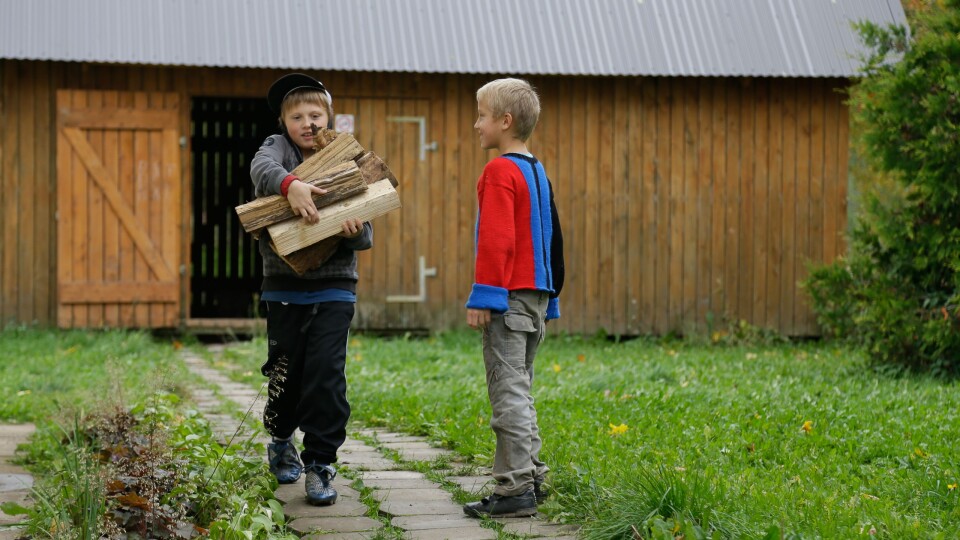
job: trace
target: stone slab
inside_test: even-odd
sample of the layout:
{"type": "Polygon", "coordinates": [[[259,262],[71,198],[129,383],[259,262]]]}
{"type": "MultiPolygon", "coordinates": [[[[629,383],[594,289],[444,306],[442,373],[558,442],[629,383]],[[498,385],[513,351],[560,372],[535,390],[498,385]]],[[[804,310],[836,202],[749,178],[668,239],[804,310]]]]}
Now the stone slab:
{"type": "Polygon", "coordinates": [[[490,476],[452,476],[445,479],[447,480],[456,483],[465,491],[472,493],[477,493],[495,484],[494,479],[490,476]]]}
{"type": "Polygon", "coordinates": [[[424,441],[419,441],[417,442],[384,442],[383,446],[394,450],[413,449],[431,449],[435,448],[428,443],[424,441]]]}
{"type": "MultiPolygon", "coordinates": [[[[288,503],[299,500],[305,500],[305,489],[303,476],[299,481],[293,484],[288,484],[280,485],[275,492],[277,499],[284,503],[288,503]]],[[[338,491],[338,499],[349,499],[358,500],[360,496],[358,491],[346,484],[348,480],[344,479],[342,480],[338,477],[332,484],[334,488],[338,491]]]]}
{"type": "Polygon", "coordinates": [[[430,516],[401,516],[395,517],[391,520],[391,524],[396,527],[407,530],[447,529],[473,526],[477,524],[478,520],[470,518],[463,514],[461,509],[459,514],[438,515],[430,516]]]}
{"type": "Polygon", "coordinates": [[[0,473],[0,492],[16,491],[21,490],[29,490],[33,485],[33,478],[30,474],[8,473],[0,473]]]}
{"type": "Polygon", "coordinates": [[[393,516],[432,515],[437,515],[454,514],[462,512],[462,508],[451,501],[428,501],[424,502],[412,501],[399,502],[391,500],[388,500],[381,503],[379,512],[393,516]]]}
{"type": "Polygon", "coordinates": [[[380,489],[374,490],[372,496],[379,501],[390,501],[400,503],[406,502],[427,501],[452,501],[452,494],[440,488],[431,488],[429,489],[380,489]]]}
{"type": "Polygon", "coordinates": [[[351,517],[321,517],[299,518],[293,521],[288,524],[289,528],[301,536],[316,532],[335,532],[340,533],[370,531],[374,531],[382,527],[382,523],[378,521],[365,516],[355,516],[351,517]]]}
{"type": "Polygon", "coordinates": [[[446,529],[433,529],[409,531],[403,536],[412,540],[448,540],[452,539],[461,540],[494,540],[498,538],[497,532],[491,529],[484,528],[478,525],[471,527],[465,527],[446,529]]]}
{"type": "Polygon", "coordinates": [[[425,442],[428,440],[424,437],[394,434],[394,433],[381,432],[376,435],[377,440],[384,444],[391,443],[418,442],[425,442]]]}
{"type": "Polygon", "coordinates": [[[416,489],[439,488],[438,484],[424,478],[422,479],[363,479],[362,481],[364,486],[376,489],[416,489]]]}
{"type": "Polygon", "coordinates": [[[373,480],[388,479],[425,479],[426,477],[421,473],[413,471],[366,471],[364,472],[358,473],[358,476],[365,481],[369,479],[373,480]]]}
{"type": "Polygon", "coordinates": [[[16,540],[21,537],[24,533],[23,529],[17,528],[2,528],[0,531],[0,540],[16,540]]]}
{"type": "MultiPolygon", "coordinates": [[[[15,503],[21,506],[29,507],[33,504],[30,499],[28,490],[19,490],[0,493],[0,504],[9,503],[15,503]]],[[[28,516],[20,515],[8,515],[0,510],[0,526],[15,524],[19,523],[25,520],[28,516]]]]}
{"type": "Polygon", "coordinates": [[[401,450],[400,453],[402,459],[408,461],[432,461],[441,456],[450,454],[450,451],[434,448],[428,449],[417,449],[401,450]]]}
{"type": "Polygon", "coordinates": [[[378,531],[367,531],[365,532],[333,533],[323,534],[313,534],[302,537],[305,540],[368,540],[378,538],[378,531]]]}
{"type": "Polygon", "coordinates": [[[17,445],[26,442],[29,437],[35,430],[34,424],[0,424],[0,458],[5,457],[11,457],[15,455],[17,445]]]}
{"type": "Polygon", "coordinates": [[[284,512],[288,519],[295,519],[303,517],[348,517],[361,516],[365,515],[368,509],[364,504],[355,499],[347,498],[339,498],[335,504],[327,506],[313,506],[307,503],[303,497],[287,502],[284,506],[284,512]]]}

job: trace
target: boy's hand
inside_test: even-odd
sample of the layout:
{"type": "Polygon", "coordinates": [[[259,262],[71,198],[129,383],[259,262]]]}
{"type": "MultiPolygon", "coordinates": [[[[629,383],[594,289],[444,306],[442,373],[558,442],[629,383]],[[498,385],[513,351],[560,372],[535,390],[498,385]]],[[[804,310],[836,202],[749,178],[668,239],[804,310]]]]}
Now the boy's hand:
{"type": "Polygon", "coordinates": [[[477,309],[467,308],[467,323],[471,328],[481,330],[487,327],[491,320],[491,311],[488,309],[477,309]]]}
{"type": "Polygon", "coordinates": [[[294,180],[287,189],[287,199],[295,214],[301,216],[310,224],[319,222],[319,217],[316,206],[312,198],[313,194],[323,195],[328,192],[321,188],[303,182],[299,180],[294,180]]]}
{"type": "Polygon", "coordinates": [[[363,222],[359,219],[350,219],[343,222],[342,227],[343,232],[339,235],[344,238],[354,238],[360,235],[363,231],[363,222]]]}

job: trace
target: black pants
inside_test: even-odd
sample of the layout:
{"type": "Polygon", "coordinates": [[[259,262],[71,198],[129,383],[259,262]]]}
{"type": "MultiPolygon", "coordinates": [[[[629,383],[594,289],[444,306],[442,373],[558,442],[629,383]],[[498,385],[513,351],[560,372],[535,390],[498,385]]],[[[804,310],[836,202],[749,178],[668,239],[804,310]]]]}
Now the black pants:
{"type": "Polygon", "coordinates": [[[264,415],[264,423],[267,430],[273,437],[286,438],[297,428],[304,432],[304,450],[300,457],[306,465],[312,462],[327,464],[336,462],[338,448],[344,443],[350,410],[346,395],[345,362],[349,327],[354,314],[355,304],[348,302],[327,302],[309,305],[284,304],[280,302],[265,302],[267,312],[268,358],[260,371],[269,378],[269,393],[264,415]]]}

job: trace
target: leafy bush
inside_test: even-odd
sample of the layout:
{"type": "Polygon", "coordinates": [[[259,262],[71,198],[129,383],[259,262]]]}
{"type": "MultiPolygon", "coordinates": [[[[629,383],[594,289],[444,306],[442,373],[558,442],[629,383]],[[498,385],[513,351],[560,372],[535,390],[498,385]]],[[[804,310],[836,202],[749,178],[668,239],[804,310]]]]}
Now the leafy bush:
{"type": "Polygon", "coordinates": [[[177,411],[175,395],[156,396],[149,404],[80,419],[71,430],[51,426],[32,441],[28,456],[41,457],[55,473],[40,479],[33,496],[37,503],[31,510],[7,505],[5,511],[28,514],[27,532],[34,537],[63,538],[130,538],[187,539],[205,536],[216,539],[291,540],[297,537],[286,531],[283,510],[273,493],[277,483],[259,456],[262,452],[249,440],[223,447],[214,438],[206,422],[193,411],[177,411]]]}
{"type": "Polygon", "coordinates": [[[945,0],[912,17],[912,37],[902,28],[881,28],[871,24],[860,24],[861,34],[875,52],[867,62],[865,77],[852,88],[850,102],[857,148],[879,177],[895,180],[899,188],[890,193],[866,192],[857,224],[851,234],[851,250],[848,258],[828,267],[815,269],[805,283],[819,321],[827,333],[866,348],[881,363],[945,373],[960,373],[960,142],[960,15],[960,0],[945,0]]]}

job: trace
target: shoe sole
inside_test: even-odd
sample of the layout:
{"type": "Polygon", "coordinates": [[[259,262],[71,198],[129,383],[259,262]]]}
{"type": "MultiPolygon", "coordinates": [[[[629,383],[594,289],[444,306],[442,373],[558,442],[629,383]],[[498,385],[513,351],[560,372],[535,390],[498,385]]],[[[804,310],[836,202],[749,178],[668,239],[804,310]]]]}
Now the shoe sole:
{"type": "Polygon", "coordinates": [[[328,506],[332,505],[336,503],[337,498],[333,498],[332,500],[322,500],[324,501],[316,500],[312,500],[307,497],[306,502],[313,506],[328,506]]]}
{"type": "Polygon", "coordinates": [[[479,518],[484,517],[488,517],[494,519],[503,518],[530,517],[536,515],[538,509],[534,508],[528,509],[521,509],[514,512],[493,514],[478,512],[471,512],[464,509],[464,512],[467,516],[479,518]]]}

